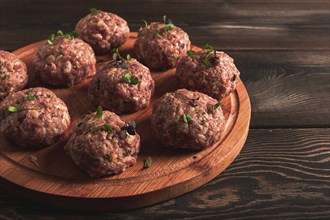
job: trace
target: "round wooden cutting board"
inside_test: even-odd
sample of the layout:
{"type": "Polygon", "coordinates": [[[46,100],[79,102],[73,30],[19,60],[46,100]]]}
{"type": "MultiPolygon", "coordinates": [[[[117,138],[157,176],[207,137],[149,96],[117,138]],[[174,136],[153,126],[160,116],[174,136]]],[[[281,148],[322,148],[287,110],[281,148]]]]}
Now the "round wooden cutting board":
{"type": "MultiPolygon", "coordinates": [[[[152,134],[150,124],[151,110],[152,103],[165,93],[174,91],[180,87],[175,78],[175,68],[161,72],[153,72],[153,76],[156,86],[152,101],[148,108],[135,113],[121,116],[124,121],[135,120],[137,124],[137,131],[141,137],[141,151],[138,156],[137,164],[121,174],[99,179],[91,178],[83,171],[79,169],[65,153],[63,149],[65,139],[47,148],[35,151],[21,149],[8,142],[2,134],[0,138],[0,187],[20,196],[66,209],[96,211],[114,211],[123,210],[146,206],[168,200],[198,188],[220,174],[236,158],[243,146],[247,137],[251,113],[250,101],[246,90],[242,82],[238,80],[237,90],[224,100],[221,105],[226,119],[226,128],[219,142],[204,151],[197,151],[170,149],[163,147],[152,134]],[[144,161],[149,155],[153,162],[150,168],[143,168],[144,161]]],[[[87,95],[87,87],[89,80],[72,88],[51,88],[67,105],[73,120],[72,126],[67,133],[66,138],[82,114],[96,111],[96,107],[91,104],[87,95]]],[[[45,86],[35,78],[31,65],[34,56],[38,48],[46,42],[42,41],[19,49],[13,52],[27,64],[30,80],[28,87],[45,86]]],[[[137,33],[131,33],[130,40],[119,50],[124,57],[129,52],[134,58],[133,46],[137,33]]],[[[98,57],[98,67],[103,62],[110,59],[110,55],[98,57]]],[[[193,50],[200,49],[193,46],[193,50]]]]}

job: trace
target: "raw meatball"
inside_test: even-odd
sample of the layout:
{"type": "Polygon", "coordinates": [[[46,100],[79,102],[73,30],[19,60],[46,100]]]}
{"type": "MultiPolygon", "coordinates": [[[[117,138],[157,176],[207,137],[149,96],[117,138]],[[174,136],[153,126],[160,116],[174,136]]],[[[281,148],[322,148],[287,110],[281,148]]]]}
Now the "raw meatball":
{"type": "Polygon", "coordinates": [[[158,100],[153,106],[152,121],[152,127],[156,136],[164,146],[179,148],[186,148],[200,150],[208,148],[218,141],[225,126],[225,121],[220,104],[214,99],[202,93],[189,91],[185,89],[180,89],[171,93],[167,93],[158,100]]]}
{"type": "Polygon", "coordinates": [[[69,39],[63,36],[59,37],[60,36],[54,38],[53,45],[49,45],[47,42],[43,47],[41,47],[38,51],[33,61],[33,66],[36,73],[40,78],[42,82],[52,85],[57,86],[63,86],[70,87],[76,84],[83,82],[86,78],[95,74],[96,70],[95,66],[96,62],[95,55],[91,47],[80,39],[75,38],[69,39]]]}
{"type": "Polygon", "coordinates": [[[137,111],[146,108],[149,104],[154,88],[155,83],[148,68],[144,66],[132,57],[129,61],[123,59],[115,61],[110,61],[104,64],[93,78],[89,86],[89,95],[91,99],[96,105],[100,105],[104,108],[115,112],[119,114],[122,113],[128,113],[137,111]]]}
{"type": "Polygon", "coordinates": [[[5,136],[19,146],[25,148],[35,148],[33,149],[42,148],[51,145],[60,140],[70,124],[70,116],[67,107],[64,102],[60,99],[51,91],[45,88],[38,87],[20,91],[15,93],[12,93],[3,100],[0,104],[0,109],[1,131],[5,136]]]}
{"type": "Polygon", "coordinates": [[[140,145],[140,137],[135,130],[135,122],[130,122],[126,123],[120,119],[120,117],[114,113],[109,111],[104,111],[101,115],[95,112],[85,117],[81,123],[75,128],[64,148],[67,153],[80,168],[86,171],[92,177],[102,177],[107,175],[120,173],[136,163],[137,155],[139,153],[140,145]]]}
{"type": "Polygon", "coordinates": [[[120,17],[115,14],[98,10],[92,12],[78,22],[76,26],[76,31],[80,33],[80,37],[86,42],[91,45],[94,50],[96,54],[103,54],[111,51],[111,49],[119,47],[126,42],[129,37],[130,31],[126,21],[120,17]]]}
{"type": "Polygon", "coordinates": [[[28,81],[28,77],[27,70],[25,63],[22,61],[15,55],[6,51],[0,50],[0,101],[4,99],[9,94],[13,92],[19,91],[25,87],[28,81]]]}
{"type": "Polygon", "coordinates": [[[138,37],[134,45],[134,50],[138,60],[143,63],[147,66],[152,69],[167,69],[175,67],[180,58],[183,57],[190,48],[191,42],[190,42],[188,34],[180,28],[173,25],[174,24],[168,24],[155,22],[139,30],[138,37]]]}
{"type": "Polygon", "coordinates": [[[210,50],[203,50],[197,53],[191,52],[190,56],[187,56],[181,59],[176,69],[176,75],[178,79],[182,86],[188,89],[195,90],[206,94],[218,100],[220,100],[232,92],[236,89],[236,83],[238,80],[240,73],[236,67],[234,63],[232,58],[223,52],[218,52],[210,50]]]}

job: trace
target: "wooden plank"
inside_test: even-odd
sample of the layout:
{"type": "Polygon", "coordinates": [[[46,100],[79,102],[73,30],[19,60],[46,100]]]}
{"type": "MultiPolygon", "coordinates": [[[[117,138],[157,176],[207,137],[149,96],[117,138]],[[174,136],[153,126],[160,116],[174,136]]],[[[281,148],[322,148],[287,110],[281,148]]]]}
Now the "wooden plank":
{"type": "Polygon", "coordinates": [[[247,88],[250,97],[252,109],[252,113],[251,128],[279,127],[329,127],[330,123],[330,68],[329,52],[304,52],[300,51],[292,52],[287,51],[283,52],[275,51],[241,51],[239,52],[229,51],[229,54],[233,57],[238,68],[241,72],[241,77],[247,88]]]}
{"type": "Polygon", "coordinates": [[[226,171],[205,186],[178,198],[147,208],[130,211],[114,213],[105,212],[101,213],[89,213],[73,212],[54,209],[44,205],[19,199],[3,191],[0,191],[0,219],[44,219],[48,218],[67,219],[74,217],[76,219],[104,218],[137,219],[144,219],[148,218],[161,219],[241,219],[249,218],[258,219],[329,219],[330,213],[330,143],[329,139],[330,129],[251,129],[246,145],[237,159],[228,167],[226,171]]]}
{"type": "Polygon", "coordinates": [[[329,50],[329,1],[269,1],[265,3],[261,1],[187,1],[136,1],[128,3],[121,1],[87,1],[82,4],[79,0],[69,1],[47,1],[46,5],[44,1],[12,1],[1,1],[0,30],[0,47],[10,51],[31,43],[47,38],[51,33],[61,29],[65,31],[71,31],[79,19],[88,13],[89,8],[96,7],[111,11],[118,14],[127,20],[132,31],[137,31],[142,24],[141,19],[145,19],[149,21],[160,21],[164,13],[172,18],[173,22],[184,29],[190,35],[192,42],[196,45],[202,45],[206,43],[228,50],[257,50],[261,49],[282,50],[329,50]]]}

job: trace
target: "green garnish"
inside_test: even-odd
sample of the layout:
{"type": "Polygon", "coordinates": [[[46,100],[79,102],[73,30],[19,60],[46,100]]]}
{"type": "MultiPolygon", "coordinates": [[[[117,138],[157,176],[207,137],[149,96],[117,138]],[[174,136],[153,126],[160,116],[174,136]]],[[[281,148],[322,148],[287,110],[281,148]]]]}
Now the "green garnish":
{"type": "Polygon", "coordinates": [[[55,34],[51,34],[47,42],[50,46],[54,46],[56,44],[54,43],[55,37],[63,37],[63,36],[68,39],[73,39],[77,37],[79,37],[79,33],[77,31],[73,31],[69,33],[64,34],[62,30],[58,30],[56,33],[56,36],[55,34]]]}
{"type": "Polygon", "coordinates": [[[180,46],[183,50],[185,46],[185,45],[183,42],[181,45],[180,43],[180,46]]]}
{"type": "Polygon", "coordinates": [[[213,50],[212,51],[213,53],[214,48],[210,45],[209,44],[205,44],[203,47],[203,49],[213,50]]]}
{"type": "Polygon", "coordinates": [[[193,120],[192,116],[191,116],[188,114],[183,114],[182,118],[185,123],[187,123],[193,120]]]}
{"type": "Polygon", "coordinates": [[[49,38],[50,41],[54,41],[55,37],[55,34],[51,34],[49,38]]]}
{"type": "Polygon", "coordinates": [[[27,98],[29,101],[36,100],[36,97],[31,93],[33,92],[29,92],[27,98]]]}
{"type": "Polygon", "coordinates": [[[129,54],[127,54],[126,58],[127,60],[131,60],[131,55],[129,54]]]}
{"type": "Polygon", "coordinates": [[[102,117],[103,111],[102,106],[98,106],[97,111],[97,112],[94,119],[91,121],[89,122],[92,123],[93,123],[100,119],[102,117]]]}
{"type": "Polygon", "coordinates": [[[65,34],[60,30],[58,30],[56,34],[56,36],[63,36],[65,34]]]}
{"type": "Polygon", "coordinates": [[[196,54],[197,53],[191,50],[189,50],[186,52],[188,56],[192,56],[196,54]]]}
{"type": "Polygon", "coordinates": [[[27,110],[39,110],[41,109],[31,108],[26,108],[11,106],[9,106],[7,110],[8,110],[8,111],[13,113],[22,111],[27,110]]]}
{"type": "Polygon", "coordinates": [[[98,13],[101,11],[95,8],[91,8],[90,11],[91,14],[94,15],[98,14],[98,13]]]}
{"type": "Polygon", "coordinates": [[[171,23],[169,24],[167,24],[164,28],[164,30],[165,32],[170,30],[174,29],[175,26],[171,23]]]}
{"type": "Polygon", "coordinates": [[[143,19],[142,20],[144,23],[145,27],[149,26],[148,25],[147,21],[143,19]]]}
{"type": "Polygon", "coordinates": [[[69,33],[67,33],[63,36],[65,36],[65,38],[70,39],[68,40],[73,39],[73,36],[69,33]]]}
{"type": "Polygon", "coordinates": [[[127,72],[123,77],[124,81],[129,84],[137,85],[139,81],[139,77],[132,77],[130,73],[131,72],[127,72]]]}
{"type": "Polygon", "coordinates": [[[204,59],[204,65],[208,68],[210,68],[212,65],[209,59],[209,57],[214,51],[213,50],[209,50],[207,54],[204,59]]]}
{"type": "Polygon", "coordinates": [[[72,38],[76,38],[80,36],[80,33],[76,31],[73,31],[69,34],[72,34],[70,35],[74,37],[72,38]]]}
{"type": "Polygon", "coordinates": [[[152,164],[152,159],[149,155],[144,162],[144,168],[150,168],[152,164]]]}
{"type": "Polygon", "coordinates": [[[107,132],[112,132],[113,131],[112,127],[108,124],[105,124],[104,127],[107,132]]]}
{"type": "Polygon", "coordinates": [[[47,41],[48,45],[53,46],[55,44],[50,40],[47,41]]]}
{"type": "Polygon", "coordinates": [[[218,102],[214,105],[212,105],[212,111],[213,111],[218,108],[221,104],[221,102],[218,102]]]}
{"type": "Polygon", "coordinates": [[[233,82],[236,80],[237,76],[235,73],[234,75],[231,79],[232,83],[233,82]]]}

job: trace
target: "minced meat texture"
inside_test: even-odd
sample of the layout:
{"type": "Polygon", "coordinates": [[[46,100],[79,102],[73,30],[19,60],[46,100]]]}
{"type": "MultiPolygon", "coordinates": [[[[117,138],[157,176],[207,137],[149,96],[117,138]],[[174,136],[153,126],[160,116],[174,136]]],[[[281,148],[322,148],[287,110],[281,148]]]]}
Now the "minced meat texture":
{"type": "Polygon", "coordinates": [[[182,58],[190,48],[191,44],[188,34],[178,27],[172,24],[171,28],[166,28],[169,24],[154,22],[149,25],[140,29],[138,33],[138,37],[134,45],[134,50],[138,60],[147,66],[152,69],[167,69],[175,67],[180,58],[182,58]]]}
{"type": "Polygon", "coordinates": [[[225,121],[220,104],[218,101],[202,93],[194,92],[184,89],[180,89],[174,92],[167,93],[154,103],[152,117],[152,127],[155,134],[162,144],[169,147],[178,148],[194,149],[199,150],[211,147],[214,143],[218,141],[225,126],[225,121]]]}

